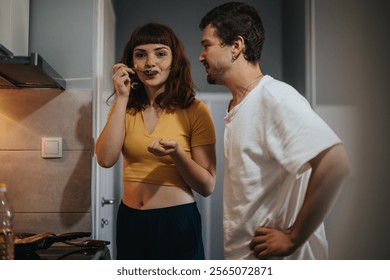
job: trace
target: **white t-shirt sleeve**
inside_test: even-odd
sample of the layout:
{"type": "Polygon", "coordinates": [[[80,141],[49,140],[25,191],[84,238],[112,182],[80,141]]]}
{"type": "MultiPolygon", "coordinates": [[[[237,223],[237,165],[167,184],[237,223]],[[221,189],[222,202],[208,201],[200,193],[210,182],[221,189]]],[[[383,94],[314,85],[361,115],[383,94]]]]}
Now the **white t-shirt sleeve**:
{"type": "Polygon", "coordinates": [[[278,85],[283,87],[276,92],[282,93],[278,97],[272,96],[269,100],[268,109],[268,114],[271,114],[267,125],[266,138],[267,149],[272,157],[274,158],[291,173],[299,174],[307,170],[311,166],[307,163],[322,151],[342,141],[339,138],[333,131],[312,109],[307,101],[294,89],[283,83],[278,85]]]}

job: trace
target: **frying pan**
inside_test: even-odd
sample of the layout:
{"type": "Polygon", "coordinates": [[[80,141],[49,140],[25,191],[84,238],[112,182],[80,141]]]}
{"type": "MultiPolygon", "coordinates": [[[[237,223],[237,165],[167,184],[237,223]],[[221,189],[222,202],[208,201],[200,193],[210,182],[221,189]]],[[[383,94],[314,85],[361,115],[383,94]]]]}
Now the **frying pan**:
{"type": "Polygon", "coordinates": [[[30,242],[23,242],[24,238],[35,236],[37,234],[29,233],[15,233],[15,239],[19,239],[20,243],[15,243],[14,246],[15,254],[29,254],[33,253],[37,250],[43,249],[47,249],[53,244],[57,242],[66,242],[74,239],[88,237],[91,235],[91,232],[71,232],[65,233],[59,235],[51,234],[48,236],[41,236],[43,237],[38,239],[30,242]]]}

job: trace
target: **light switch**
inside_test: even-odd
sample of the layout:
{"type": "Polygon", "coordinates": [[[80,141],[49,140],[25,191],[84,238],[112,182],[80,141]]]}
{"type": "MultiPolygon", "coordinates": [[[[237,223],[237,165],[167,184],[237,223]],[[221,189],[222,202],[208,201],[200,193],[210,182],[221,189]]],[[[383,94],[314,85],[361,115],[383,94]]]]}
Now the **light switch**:
{"type": "Polygon", "coordinates": [[[41,157],[44,158],[62,158],[62,138],[60,137],[43,137],[41,140],[41,157]]]}

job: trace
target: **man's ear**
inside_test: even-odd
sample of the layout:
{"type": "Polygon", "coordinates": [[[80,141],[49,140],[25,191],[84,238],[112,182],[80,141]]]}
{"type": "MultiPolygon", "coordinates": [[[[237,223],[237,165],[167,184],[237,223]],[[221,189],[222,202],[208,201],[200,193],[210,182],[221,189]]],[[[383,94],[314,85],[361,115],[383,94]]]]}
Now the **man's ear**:
{"type": "Polygon", "coordinates": [[[243,51],[245,47],[245,42],[243,37],[241,36],[237,36],[234,41],[233,43],[231,53],[232,51],[232,60],[236,60],[243,51]]]}

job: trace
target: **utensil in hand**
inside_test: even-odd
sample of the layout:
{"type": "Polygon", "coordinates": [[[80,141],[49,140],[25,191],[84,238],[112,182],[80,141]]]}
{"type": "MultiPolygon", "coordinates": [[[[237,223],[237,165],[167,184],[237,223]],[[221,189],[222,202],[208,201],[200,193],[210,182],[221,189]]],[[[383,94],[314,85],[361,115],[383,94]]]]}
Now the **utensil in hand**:
{"type": "MultiPolygon", "coordinates": [[[[142,73],[147,76],[151,76],[156,74],[159,72],[156,70],[150,69],[142,70],[134,67],[130,69],[134,70],[133,71],[142,73]]],[[[143,86],[142,85],[142,84],[138,77],[136,75],[131,78],[131,88],[133,89],[137,89],[143,86]]]]}

